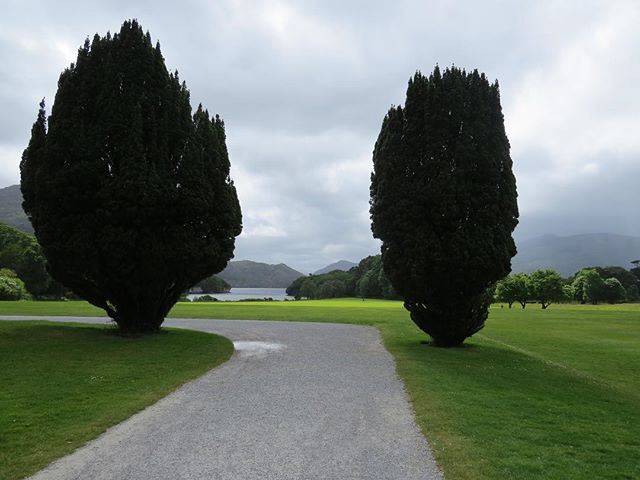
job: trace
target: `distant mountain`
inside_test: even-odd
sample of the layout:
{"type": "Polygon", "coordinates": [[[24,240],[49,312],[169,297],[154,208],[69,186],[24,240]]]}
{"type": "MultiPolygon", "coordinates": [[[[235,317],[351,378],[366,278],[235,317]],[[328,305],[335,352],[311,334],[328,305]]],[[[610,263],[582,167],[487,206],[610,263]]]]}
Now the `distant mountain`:
{"type": "Polygon", "coordinates": [[[512,262],[512,272],[530,272],[539,268],[553,268],[566,277],[571,276],[583,267],[594,266],[621,266],[628,269],[632,260],[640,259],[640,237],[601,233],[564,236],[547,235],[530,239],[518,243],[518,253],[512,262]]]}
{"type": "Polygon", "coordinates": [[[341,260],[324,267],[314,272],[313,271],[313,275],[318,275],[330,272],[336,270],[347,271],[356,266],[357,266],[357,263],[352,262],[345,260],[341,260]]]}
{"type": "Polygon", "coordinates": [[[19,185],[14,185],[0,189],[0,223],[8,225],[27,233],[33,233],[33,228],[22,208],[22,196],[19,185]]]}
{"type": "Polygon", "coordinates": [[[296,279],[305,275],[293,269],[284,264],[273,265],[245,260],[240,261],[231,261],[224,270],[216,275],[226,281],[233,287],[279,288],[286,288],[296,279]]]}

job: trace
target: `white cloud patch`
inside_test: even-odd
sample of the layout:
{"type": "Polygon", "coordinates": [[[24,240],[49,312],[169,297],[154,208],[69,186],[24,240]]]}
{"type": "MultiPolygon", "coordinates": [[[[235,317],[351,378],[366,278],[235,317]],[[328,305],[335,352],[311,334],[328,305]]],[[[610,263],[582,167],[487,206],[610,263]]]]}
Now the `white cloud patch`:
{"type": "Polygon", "coordinates": [[[7,186],[12,184],[19,183],[20,174],[19,165],[19,160],[21,157],[23,149],[22,149],[8,145],[0,145],[0,185],[7,186]]]}
{"type": "Polygon", "coordinates": [[[518,2],[430,2],[306,1],[194,0],[182,3],[177,16],[174,2],[158,1],[91,3],[72,1],[62,3],[6,1],[0,25],[0,187],[19,181],[18,165],[42,96],[51,106],[59,74],[72,60],[86,37],[116,31],[125,18],[137,18],[161,44],[168,68],[178,69],[191,90],[191,101],[221,114],[226,123],[232,170],[243,210],[244,230],[237,242],[236,257],[288,264],[306,273],[341,258],[356,261],[379,250],[379,242],[371,237],[368,207],[372,151],[383,117],[390,105],[403,103],[407,80],[418,69],[428,73],[435,64],[477,68],[500,81],[507,132],[511,142],[522,216],[517,235],[525,237],[547,233],[577,233],[601,230],[640,235],[635,207],[640,201],[640,192],[634,186],[640,160],[640,96],[636,95],[640,79],[639,3],[635,0],[610,2],[605,0],[518,2]]]}
{"type": "Polygon", "coordinates": [[[517,92],[507,111],[509,131],[515,154],[527,148],[545,148],[557,159],[556,168],[570,169],[595,152],[605,151],[622,154],[640,151],[640,136],[634,133],[640,131],[640,97],[632,94],[632,88],[640,79],[640,65],[636,60],[640,54],[637,26],[640,21],[640,8],[637,3],[619,4],[612,2],[613,7],[607,14],[582,27],[578,34],[567,43],[559,46],[549,63],[527,73],[516,88],[517,92]]]}

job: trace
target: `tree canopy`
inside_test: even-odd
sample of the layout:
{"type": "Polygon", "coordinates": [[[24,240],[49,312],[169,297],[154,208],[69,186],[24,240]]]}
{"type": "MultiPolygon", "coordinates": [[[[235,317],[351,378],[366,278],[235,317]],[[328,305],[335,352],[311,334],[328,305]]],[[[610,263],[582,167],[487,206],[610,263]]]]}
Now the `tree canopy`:
{"type": "Polygon", "coordinates": [[[634,274],[621,267],[611,266],[609,267],[592,267],[584,268],[575,274],[572,284],[574,294],[574,298],[582,303],[588,303],[597,304],[602,301],[606,301],[610,303],[616,303],[626,301],[637,301],[640,297],[638,290],[638,282],[634,274]]]}
{"type": "Polygon", "coordinates": [[[512,236],[518,217],[516,186],[500,102],[498,82],[490,84],[485,75],[475,71],[469,73],[456,67],[448,68],[442,73],[437,66],[428,78],[419,72],[409,81],[405,105],[391,108],[384,119],[373,153],[374,170],[371,182],[371,217],[374,237],[381,239],[384,270],[396,291],[402,296],[414,322],[433,338],[435,345],[456,346],[483,327],[491,300],[488,288],[509,273],[516,249],[512,236]]]}
{"type": "Polygon", "coordinates": [[[30,294],[39,297],[61,297],[64,293],[64,288],[50,277],[46,268],[46,261],[39,245],[34,236],[27,234],[7,225],[0,224],[0,267],[12,270],[20,279],[30,294]]]}
{"type": "Polygon", "coordinates": [[[13,270],[6,268],[0,268],[0,300],[19,300],[28,298],[28,294],[23,282],[13,270]]]}
{"type": "Polygon", "coordinates": [[[597,266],[593,267],[603,279],[614,278],[618,280],[625,289],[629,289],[633,286],[640,286],[640,279],[630,271],[620,266],[613,266],[601,267],[597,266]]]}
{"type": "Polygon", "coordinates": [[[361,260],[359,264],[347,271],[336,270],[322,274],[298,278],[285,290],[289,296],[318,299],[325,298],[350,297],[400,299],[391,285],[382,268],[381,255],[367,257],[361,260]]]}
{"type": "Polygon", "coordinates": [[[578,272],[577,272],[572,283],[575,299],[583,303],[589,302],[593,304],[597,304],[605,298],[605,286],[604,281],[596,269],[592,268],[584,268],[578,272]]]}
{"type": "Polygon", "coordinates": [[[530,295],[530,281],[528,275],[524,273],[515,273],[506,277],[497,283],[495,295],[497,300],[499,301],[508,303],[509,308],[511,308],[512,304],[517,301],[523,309],[526,307],[526,303],[529,299],[530,295]]]}
{"type": "Polygon", "coordinates": [[[204,293],[219,293],[230,292],[231,286],[229,283],[215,275],[211,275],[213,276],[208,277],[194,285],[191,290],[195,293],[203,292],[204,293]]]}
{"type": "Polygon", "coordinates": [[[225,125],[217,115],[213,117],[200,105],[192,115],[189,92],[176,73],[167,72],[159,44],[153,45],[150,35],[135,20],[125,22],[117,35],[96,36],[79,49],[76,62],[61,74],[48,126],[43,103],[21,162],[21,185],[25,210],[31,221],[53,277],[93,304],[104,309],[126,332],[146,332],[158,330],[166,314],[184,291],[201,280],[223,269],[233,254],[235,238],[241,231],[241,212],[234,185],[229,176],[230,165],[225,140],[225,125]]]}
{"type": "Polygon", "coordinates": [[[542,309],[546,309],[552,302],[560,302],[568,297],[564,281],[558,272],[552,269],[540,269],[533,272],[529,277],[529,289],[532,297],[540,302],[542,309]]]}
{"type": "Polygon", "coordinates": [[[627,297],[627,293],[622,283],[615,277],[611,277],[604,280],[604,300],[611,304],[616,303],[624,301],[627,297]]]}

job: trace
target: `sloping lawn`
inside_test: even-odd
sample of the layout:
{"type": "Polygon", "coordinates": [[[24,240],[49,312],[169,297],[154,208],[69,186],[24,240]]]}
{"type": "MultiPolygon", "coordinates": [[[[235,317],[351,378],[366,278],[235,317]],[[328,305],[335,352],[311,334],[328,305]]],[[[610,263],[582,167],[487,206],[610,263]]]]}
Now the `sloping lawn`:
{"type": "MultiPolygon", "coordinates": [[[[170,314],[174,317],[307,321],[349,323],[377,326],[386,346],[395,357],[397,370],[408,390],[418,422],[431,444],[439,464],[448,479],[640,479],[640,318],[640,305],[601,306],[553,305],[546,311],[532,304],[525,310],[493,306],[485,329],[468,341],[464,348],[438,349],[422,343],[428,338],[413,325],[400,302],[349,299],[291,302],[179,303],[170,314]]],[[[43,314],[100,315],[99,311],[82,302],[4,302],[0,307],[0,314],[43,314]]]]}
{"type": "Polygon", "coordinates": [[[18,479],[38,471],[51,461],[72,451],[90,439],[156,401],[186,382],[227,360],[233,352],[233,344],[224,337],[189,330],[169,329],[165,333],[137,338],[126,338],[116,335],[114,329],[102,326],[23,321],[0,321],[0,480],[18,479]]]}

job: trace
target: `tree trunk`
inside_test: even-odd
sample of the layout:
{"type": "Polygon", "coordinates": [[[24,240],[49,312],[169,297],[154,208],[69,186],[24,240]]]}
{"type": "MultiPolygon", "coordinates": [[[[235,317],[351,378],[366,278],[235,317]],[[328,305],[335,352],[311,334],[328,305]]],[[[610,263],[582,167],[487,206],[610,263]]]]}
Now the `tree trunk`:
{"type": "Polygon", "coordinates": [[[121,332],[125,334],[137,335],[140,334],[156,333],[160,331],[160,327],[165,317],[160,317],[151,312],[143,312],[133,308],[132,311],[120,312],[115,320],[121,332]]]}
{"type": "Polygon", "coordinates": [[[417,326],[432,338],[434,346],[447,348],[461,346],[466,338],[471,336],[482,328],[487,314],[490,301],[489,297],[483,294],[478,298],[483,303],[470,314],[463,308],[459,311],[453,311],[449,308],[445,309],[428,308],[424,303],[405,301],[405,307],[410,313],[411,318],[417,326]]]}

